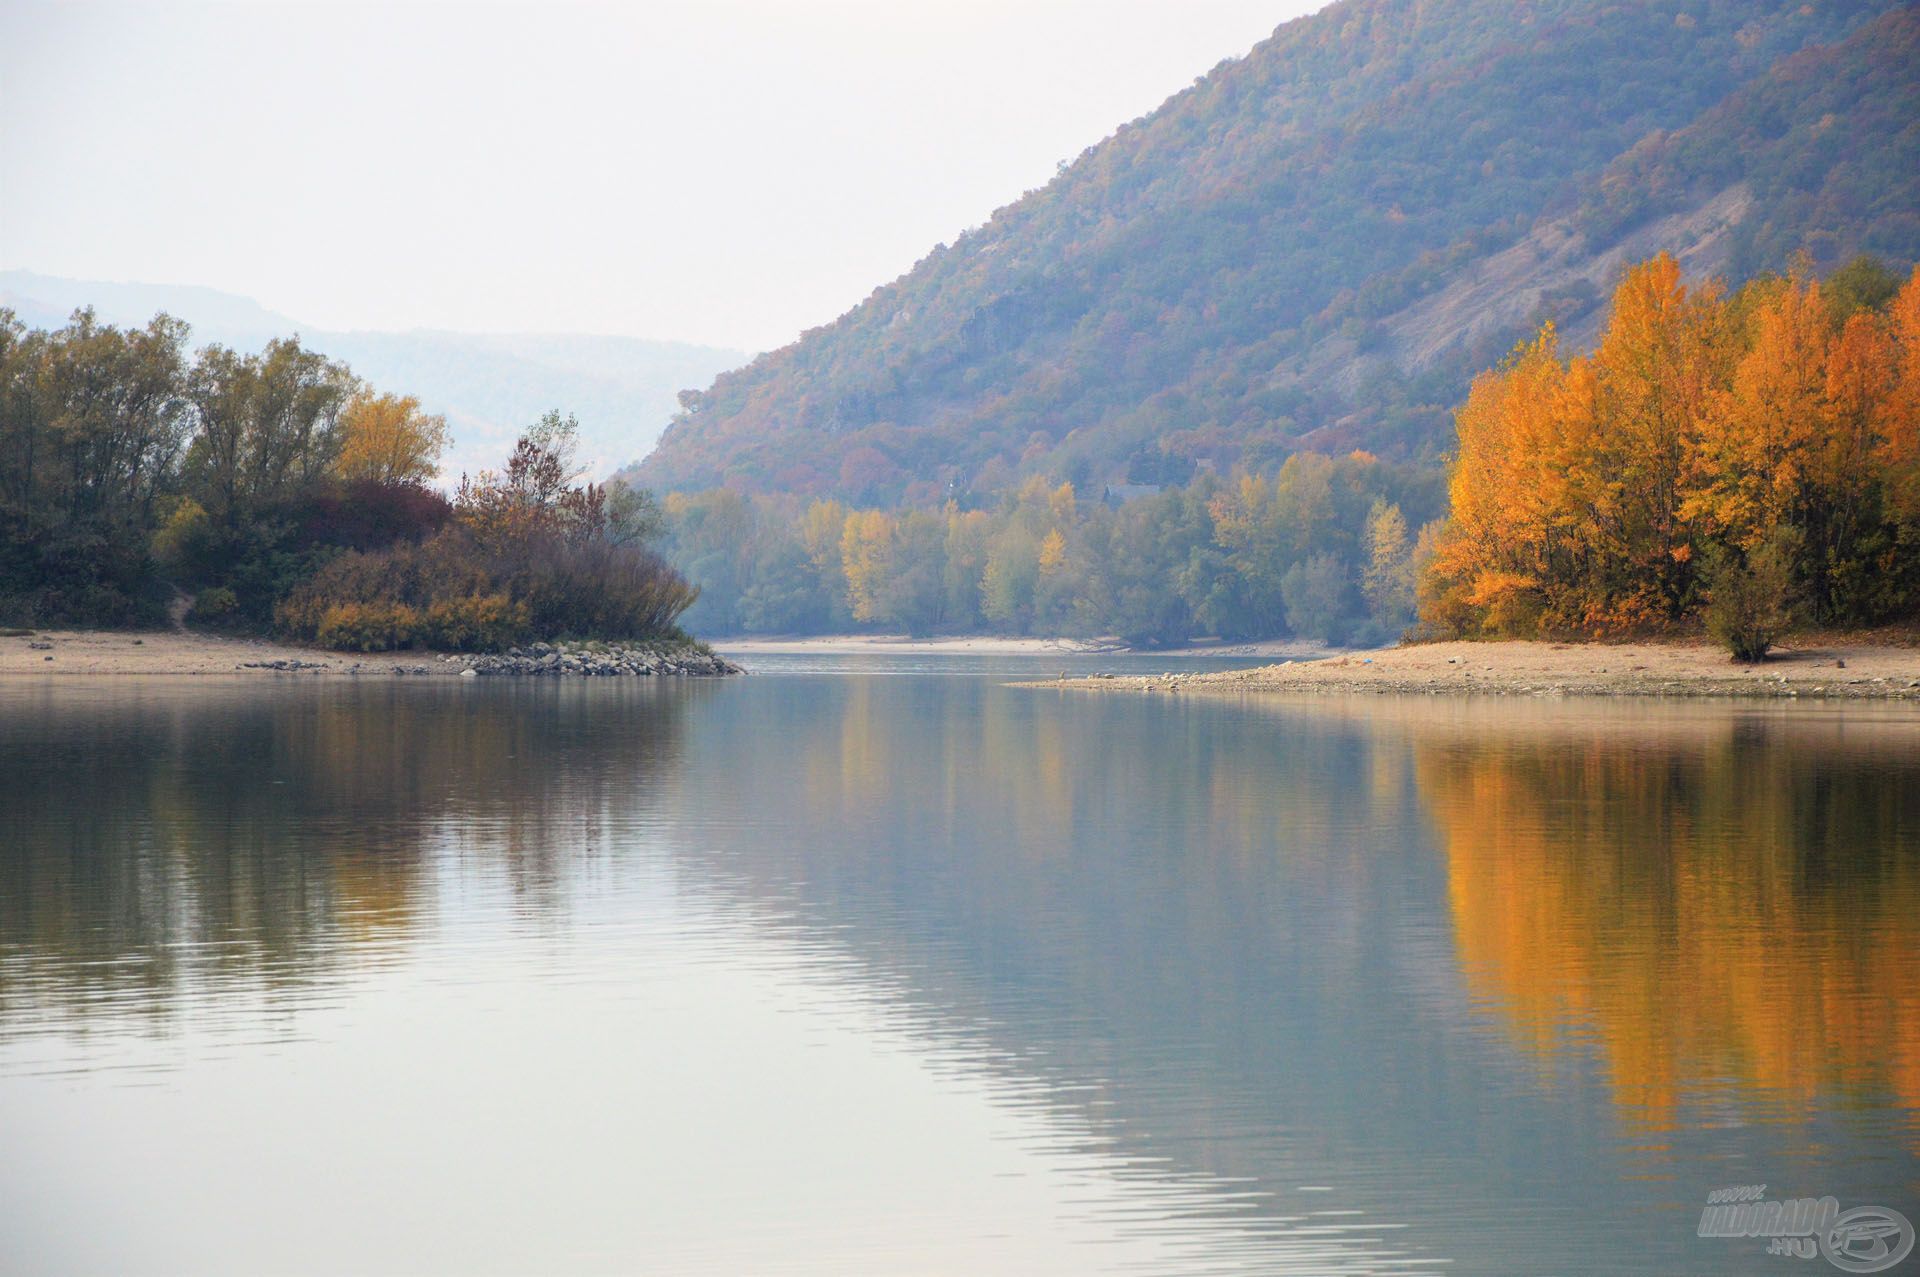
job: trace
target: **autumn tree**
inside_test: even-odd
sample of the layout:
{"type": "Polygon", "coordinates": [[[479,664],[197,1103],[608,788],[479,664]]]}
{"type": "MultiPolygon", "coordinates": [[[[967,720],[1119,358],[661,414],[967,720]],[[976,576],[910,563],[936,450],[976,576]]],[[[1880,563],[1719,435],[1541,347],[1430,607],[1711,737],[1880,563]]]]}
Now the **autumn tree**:
{"type": "Polygon", "coordinates": [[[144,328],[121,329],[99,323],[91,310],[77,311],[66,326],[51,333],[26,329],[9,311],[0,310],[0,617],[17,622],[73,621],[122,623],[151,618],[155,613],[148,539],[152,527],[169,512],[183,448],[190,438],[193,419],[183,396],[185,325],[161,314],[144,328]]]}
{"type": "Polygon", "coordinates": [[[271,341],[260,355],[245,355],[214,345],[203,351],[187,381],[186,393],[195,413],[197,431],[187,456],[189,491],[220,525],[238,532],[332,471],[338,462],[342,442],[341,415],[356,386],[349,369],[301,346],[296,338],[271,341]]]}
{"type": "Polygon", "coordinates": [[[584,473],[577,461],[577,419],[551,410],[519,437],[504,469],[463,477],[454,502],[457,515],[481,539],[505,544],[530,536],[556,536],[574,543],[602,540],[614,544],[649,541],[660,529],[663,517],[651,494],[635,491],[622,484],[579,483],[584,473]]]}
{"type": "Polygon", "coordinates": [[[1665,253],[1628,270],[1615,294],[1611,316],[1593,360],[1596,428],[1591,447],[1583,450],[1595,517],[1586,530],[1597,539],[1600,579],[1589,624],[1611,628],[1632,628],[1674,621],[1690,606],[1697,574],[1691,528],[1686,518],[1685,465],[1692,435],[1724,381],[1730,347],[1720,289],[1712,283],[1690,291],[1682,281],[1677,261],[1665,253]]]}
{"type": "Polygon", "coordinates": [[[417,397],[376,393],[364,387],[355,393],[341,413],[340,426],[343,438],[334,471],[346,482],[371,482],[390,485],[427,483],[436,476],[440,456],[450,438],[444,417],[424,413],[417,397]]]}
{"type": "Polygon", "coordinates": [[[1877,460],[1887,476],[1892,508],[1906,527],[1920,525],[1920,266],[1916,266],[1909,279],[1888,305],[1886,314],[1892,375],[1884,429],[1878,445],[1877,460]]]}
{"type": "Polygon", "coordinates": [[[1831,339],[1830,318],[1817,284],[1783,280],[1760,283],[1749,289],[1748,349],[1735,365],[1730,384],[1722,388],[1696,422],[1688,460],[1689,495],[1685,512],[1703,532],[1743,552],[1758,545],[1773,528],[1790,520],[1811,497],[1825,411],[1825,359],[1831,339]]]}
{"type": "Polygon", "coordinates": [[[1426,618],[1446,631],[1477,630],[1507,634],[1533,633],[1541,624],[1588,624],[1592,610],[1578,588],[1597,576],[1608,495],[1594,461],[1597,428],[1593,372],[1587,361],[1560,362],[1557,333],[1550,324],[1499,368],[1476,379],[1456,419],[1458,451],[1450,483],[1451,512],[1429,567],[1426,618]]]}
{"type": "Polygon", "coordinates": [[[1377,498],[1369,513],[1366,527],[1367,561],[1362,587],[1373,621],[1387,631],[1396,633],[1412,622],[1414,609],[1413,547],[1404,517],[1398,505],[1377,498]]]}
{"type": "Polygon", "coordinates": [[[853,619],[860,622],[875,622],[884,616],[883,585],[895,530],[895,521],[881,510],[850,512],[842,526],[841,557],[846,582],[849,607],[853,619]]]}
{"type": "Polygon", "coordinates": [[[1920,535],[1913,487],[1916,420],[1912,334],[1920,323],[1920,286],[1912,281],[1889,299],[1872,270],[1853,270],[1844,305],[1805,275],[1757,280],[1729,299],[1715,284],[1688,290],[1672,260],[1662,256],[1625,272],[1601,345],[1592,357],[1562,361],[1551,326],[1476,383],[1456,417],[1458,452],[1450,482],[1452,510],[1420,580],[1421,618],[1430,631],[1454,634],[1614,633],[1692,623],[1711,606],[1718,632],[1773,633],[1782,623],[1774,611],[1756,612],[1762,594],[1775,611],[1797,602],[1818,622],[1861,623],[1892,616],[1920,602],[1920,535]]]}

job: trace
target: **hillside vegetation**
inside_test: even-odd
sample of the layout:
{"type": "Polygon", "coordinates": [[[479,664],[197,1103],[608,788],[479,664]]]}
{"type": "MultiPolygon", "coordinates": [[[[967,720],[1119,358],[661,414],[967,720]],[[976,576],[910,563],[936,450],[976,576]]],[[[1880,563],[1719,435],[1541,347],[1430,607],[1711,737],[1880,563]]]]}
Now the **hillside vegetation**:
{"type": "Polygon", "coordinates": [[[1090,493],[1111,482],[1186,484],[1197,468],[1272,470],[1292,452],[1367,449],[1388,460],[1435,461],[1449,444],[1448,418],[1475,373],[1548,318],[1571,348],[1590,345],[1623,265],[1669,250],[1694,277],[1721,276],[1734,286],[1804,250],[1817,273],[1866,251],[1902,272],[1920,253],[1920,9],[1887,3],[1589,0],[1343,0],[1276,35],[1074,159],[1045,189],[1029,193],[830,324],[682,399],[685,410],[636,474],[655,489],[727,487],[890,505],[982,504],[1036,476],[1090,493]]]}

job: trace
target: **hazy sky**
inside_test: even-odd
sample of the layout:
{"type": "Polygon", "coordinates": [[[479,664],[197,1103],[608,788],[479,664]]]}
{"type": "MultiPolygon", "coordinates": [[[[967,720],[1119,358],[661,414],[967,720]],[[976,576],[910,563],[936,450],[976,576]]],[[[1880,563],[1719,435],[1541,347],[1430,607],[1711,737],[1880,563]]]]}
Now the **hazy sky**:
{"type": "Polygon", "coordinates": [[[595,331],[766,349],[832,318],[942,242],[1053,175],[1054,166],[1318,3],[1313,0],[701,0],[629,5],[37,4],[6,0],[0,25],[0,266],[85,278],[207,285],[239,293],[319,327],[595,331]]]}

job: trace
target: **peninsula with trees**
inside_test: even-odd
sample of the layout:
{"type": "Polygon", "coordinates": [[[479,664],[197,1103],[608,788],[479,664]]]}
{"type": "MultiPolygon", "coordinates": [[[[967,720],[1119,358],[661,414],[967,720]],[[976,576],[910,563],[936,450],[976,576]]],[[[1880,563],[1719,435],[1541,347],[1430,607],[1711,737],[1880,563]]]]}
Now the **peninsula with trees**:
{"type": "Polygon", "coordinates": [[[448,429],[412,397],[379,392],[290,336],[248,355],[215,344],[189,356],[187,324],[162,314],[142,328],[117,328],[82,309],[63,328],[36,331],[0,311],[0,621],[22,639],[44,627],[154,628],[174,619],[216,634],[268,636],[334,650],[501,653],[568,640],[641,646],[660,655],[651,665],[716,673],[724,665],[693,645],[676,623],[698,592],[651,548],[659,513],[650,499],[623,486],[583,483],[573,462],[577,423],[555,411],[528,428],[500,469],[464,477],[451,497],[433,486],[448,429]]]}

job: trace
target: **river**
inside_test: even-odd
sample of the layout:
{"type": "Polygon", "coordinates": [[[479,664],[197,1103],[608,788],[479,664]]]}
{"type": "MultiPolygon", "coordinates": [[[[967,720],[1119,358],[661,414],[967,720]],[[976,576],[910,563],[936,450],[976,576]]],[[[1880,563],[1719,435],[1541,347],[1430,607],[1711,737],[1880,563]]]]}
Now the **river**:
{"type": "Polygon", "coordinates": [[[1122,658],[763,660],[742,680],[12,679],[0,689],[0,1272],[1455,1273],[1799,1271],[1756,1240],[1696,1236],[1708,1193],[1733,1186],[1908,1210],[1920,1201],[1920,714],[1901,706],[1362,697],[1246,701],[1009,687],[1008,679],[1129,663],[1122,658]]]}

